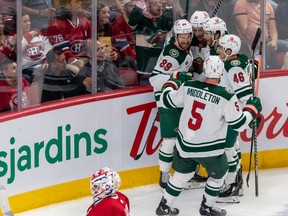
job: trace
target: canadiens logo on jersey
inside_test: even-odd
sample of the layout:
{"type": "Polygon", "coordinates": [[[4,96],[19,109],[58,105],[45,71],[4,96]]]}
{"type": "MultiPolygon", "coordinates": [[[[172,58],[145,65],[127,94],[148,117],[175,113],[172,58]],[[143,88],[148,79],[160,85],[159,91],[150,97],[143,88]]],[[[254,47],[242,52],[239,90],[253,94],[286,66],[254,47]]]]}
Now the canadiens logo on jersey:
{"type": "Polygon", "coordinates": [[[32,42],[27,45],[23,51],[23,57],[29,60],[34,60],[41,59],[44,55],[44,44],[41,42],[32,42]]]}
{"type": "Polygon", "coordinates": [[[78,55],[83,52],[84,47],[86,43],[85,40],[75,40],[71,42],[70,43],[70,49],[74,55],[78,55]]]}
{"type": "MultiPolygon", "coordinates": [[[[10,104],[11,110],[17,110],[18,104],[17,93],[16,93],[12,95],[11,98],[10,104]]],[[[24,92],[22,92],[22,99],[21,104],[22,108],[26,108],[28,105],[28,98],[26,93],[24,92]]]]}

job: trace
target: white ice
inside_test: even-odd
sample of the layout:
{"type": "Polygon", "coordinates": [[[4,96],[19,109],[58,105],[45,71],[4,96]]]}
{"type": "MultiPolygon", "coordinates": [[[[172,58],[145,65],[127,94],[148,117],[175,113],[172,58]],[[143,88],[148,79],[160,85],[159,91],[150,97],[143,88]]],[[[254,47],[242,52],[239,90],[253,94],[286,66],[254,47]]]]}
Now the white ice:
{"type": "MultiPolygon", "coordinates": [[[[288,168],[276,168],[278,169],[260,170],[258,174],[259,182],[259,196],[255,197],[255,188],[254,171],[252,170],[250,174],[249,187],[247,189],[246,180],[247,173],[243,172],[244,182],[244,196],[240,198],[240,204],[218,204],[218,206],[227,210],[227,216],[288,216],[288,168]]],[[[130,198],[131,210],[131,216],[153,216],[162,196],[162,192],[159,186],[155,184],[121,191],[130,198]]],[[[86,211],[92,201],[91,197],[84,198],[61,203],[17,214],[14,216],[85,216],[86,211]]],[[[192,190],[186,190],[182,192],[176,201],[174,207],[180,208],[180,216],[196,216],[200,215],[198,211],[202,198],[203,189],[196,189],[192,190]]]]}

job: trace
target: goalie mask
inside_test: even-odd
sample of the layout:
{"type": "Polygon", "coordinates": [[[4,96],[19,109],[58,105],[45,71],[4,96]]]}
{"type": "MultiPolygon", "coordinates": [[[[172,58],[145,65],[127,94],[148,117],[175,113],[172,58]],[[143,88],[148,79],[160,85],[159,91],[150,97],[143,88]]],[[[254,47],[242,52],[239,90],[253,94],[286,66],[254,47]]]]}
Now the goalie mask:
{"type": "Polygon", "coordinates": [[[222,60],[221,60],[219,56],[209,56],[209,57],[205,59],[203,66],[203,70],[206,77],[209,78],[221,78],[222,75],[224,70],[224,64],[222,60]]]}
{"type": "Polygon", "coordinates": [[[118,190],[119,187],[121,183],[121,179],[118,173],[107,167],[105,167],[93,173],[90,184],[94,202],[98,202],[104,198],[109,196],[113,196],[118,190]]]}
{"type": "Polygon", "coordinates": [[[205,11],[195,11],[192,15],[190,19],[190,21],[192,28],[203,28],[204,24],[210,19],[209,14],[205,11]]]}

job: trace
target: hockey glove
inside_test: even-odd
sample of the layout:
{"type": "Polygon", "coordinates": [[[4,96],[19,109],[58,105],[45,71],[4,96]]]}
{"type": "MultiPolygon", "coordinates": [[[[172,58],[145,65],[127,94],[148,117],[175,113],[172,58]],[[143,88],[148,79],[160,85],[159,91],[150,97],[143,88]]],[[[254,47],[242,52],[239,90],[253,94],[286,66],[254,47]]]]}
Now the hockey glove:
{"type": "Polygon", "coordinates": [[[258,118],[261,111],[262,111],[262,107],[261,103],[260,98],[256,97],[254,99],[250,98],[248,100],[246,104],[243,109],[243,111],[247,111],[250,112],[253,118],[253,119],[257,119],[258,118]]]}
{"type": "Polygon", "coordinates": [[[172,87],[175,91],[176,90],[181,86],[181,82],[178,80],[174,78],[171,78],[169,79],[164,83],[162,87],[162,91],[168,87],[172,87]]]}
{"type": "Polygon", "coordinates": [[[175,72],[171,75],[171,78],[177,79],[178,80],[182,83],[189,80],[192,80],[192,73],[188,72],[177,72],[179,71],[175,72]]]}
{"type": "MultiPolygon", "coordinates": [[[[256,120],[256,129],[258,129],[262,120],[262,117],[259,113],[259,116],[256,120]]],[[[253,128],[254,124],[254,120],[253,120],[249,123],[249,127],[252,128],[253,128]]]]}

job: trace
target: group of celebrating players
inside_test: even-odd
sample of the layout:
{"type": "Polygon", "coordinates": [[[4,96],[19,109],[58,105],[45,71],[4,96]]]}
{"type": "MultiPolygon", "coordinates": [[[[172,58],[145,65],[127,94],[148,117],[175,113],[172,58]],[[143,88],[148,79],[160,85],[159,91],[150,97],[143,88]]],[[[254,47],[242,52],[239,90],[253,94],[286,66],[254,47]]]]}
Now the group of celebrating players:
{"type": "MultiPolygon", "coordinates": [[[[206,11],[197,11],[192,14],[190,21],[183,19],[176,20],[173,29],[174,35],[167,39],[165,46],[149,79],[153,89],[160,119],[160,127],[162,142],[159,152],[160,178],[159,184],[164,189],[164,193],[156,210],[156,215],[178,215],[180,211],[172,205],[183,189],[189,189],[205,187],[199,211],[202,216],[223,216],[227,214],[226,210],[216,207],[215,203],[219,202],[230,203],[240,203],[239,196],[243,195],[243,184],[241,164],[241,152],[237,138],[239,133],[253,123],[260,123],[262,106],[259,98],[253,95],[251,75],[254,66],[246,55],[240,54],[241,41],[237,35],[229,34],[224,21],[217,17],[210,17],[206,11]],[[197,183],[199,163],[205,168],[208,176],[197,183]],[[173,175],[169,173],[172,167],[174,171],[173,175]]],[[[104,208],[109,201],[101,201],[107,198],[114,202],[113,209],[118,209],[119,215],[129,215],[130,210],[129,201],[126,196],[117,191],[120,184],[119,175],[112,170],[104,168],[97,172],[91,180],[91,187],[95,204],[91,205],[87,215],[91,215],[100,201],[104,209],[108,210],[112,208],[104,208]]]]}
{"type": "Polygon", "coordinates": [[[205,189],[202,202],[199,211],[201,215],[210,216],[224,216],[228,213],[223,209],[215,207],[215,202],[226,203],[240,203],[239,196],[243,196],[243,184],[241,164],[241,152],[237,138],[239,133],[249,125],[254,118],[259,123],[261,119],[260,113],[262,109],[259,97],[252,97],[253,91],[251,83],[252,72],[254,66],[246,55],[239,53],[241,46],[241,41],[237,35],[229,34],[224,21],[217,17],[210,17],[206,11],[195,11],[192,15],[190,21],[182,19],[176,21],[173,28],[174,36],[169,39],[160,56],[150,78],[150,82],[153,87],[159,113],[161,134],[163,141],[159,151],[160,179],[160,186],[165,188],[164,194],[156,211],[156,215],[179,215],[179,209],[171,207],[183,189],[197,188],[197,168],[200,164],[206,169],[208,177],[204,185],[205,189]],[[175,172],[171,177],[170,171],[171,165],[175,172]]]}

